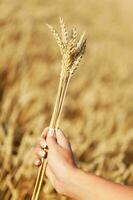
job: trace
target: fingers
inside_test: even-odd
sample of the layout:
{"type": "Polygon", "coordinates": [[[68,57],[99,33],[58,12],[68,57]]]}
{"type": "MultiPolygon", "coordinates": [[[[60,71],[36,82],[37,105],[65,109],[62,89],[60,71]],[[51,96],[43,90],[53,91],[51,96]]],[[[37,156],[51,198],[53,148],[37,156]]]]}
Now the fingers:
{"type": "Polygon", "coordinates": [[[57,143],[63,148],[70,150],[71,149],[70,144],[68,140],[64,134],[59,128],[56,132],[57,143]]]}
{"type": "Polygon", "coordinates": [[[46,151],[40,148],[36,148],[36,153],[37,157],[41,159],[41,158],[45,158],[47,153],[46,151]]]}
{"type": "Polygon", "coordinates": [[[52,147],[56,146],[57,142],[61,147],[68,149],[72,149],[70,147],[70,144],[68,140],[64,134],[60,129],[56,130],[56,137],[55,134],[55,130],[51,128],[47,128],[49,127],[45,128],[43,132],[39,143],[39,147],[44,148],[42,149],[46,148],[47,144],[49,148],[53,148],[52,147]]]}
{"type": "Polygon", "coordinates": [[[46,147],[48,146],[49,149],[54,149],[57,144],[55,136],[55,132],[54,129],[51,129],[45,128],[42,134],[40,141],[39,141],[35,150],[37,157],[36,161],[35,159],[35,164],[36,166],[40,166],[42,163],[41,159],[46,157],[47,156],[46,147]]]}
{"type": "Polygon", "coordinates": [[[40,166],[42,163],[41,159],[46,157],[47,153],[46,150],[44,150],[47,146],[46,142],[45,138],[46,139],[48,131],[48,127],[44,129],[42,133],[40,141],[39,141],[35,150],[35,152],[37,156],[37,157],[34,163],[36,166],[40,166]]]}
{"type": "Polygon", "coordinates": [[[42,136],[39,142],[39,147],[43,149],[47,147],[47,145],[46,141],[42,136]]]}
{"type": "Polygon", "coordinates": [[[56,134],[55,135],[55,130],[47,127],[48,128],[45,128],[42,134],[40,141],[39,140],[38,144],[36,148],[36,152],[37,158],[35,161],[35,165],[38,166],[40,166],[42,162],[41,159],[46,157],[47,156],[46,147],[48,146],[49,151],[51,148],[51,150],[54,149],[52,150],[59,148],[59,146],[68,150],[71,151],[71,149],[70,144],[68,140],[60,129],[56,130],[56,134]]]}
{"type": "Polygon", "coordinates": [[[43,131],[41,135],[42,138],[46,139],[48,133],[48,129],[50,128],[46,127],[43,131]]]}
{"type": "Polygon", "coordinates": [[[38,167],[42,164],[41,159],[36,159],[34,163],[36,167],[37,166],[38,167]]]}
{"type": "Polygon", "coordinates": [[[42,163],[42,158],[46,158],[47,154],[46,150],[42,150],[44,149],[38,147],[37,149],[36,147],[36,153],[37,157],[34,163],[36,166],[40,166],[42,163]]]}
{"type": "Polygon", "coordinates": [[[55,130],[51,128],[49,128],[46,140],[47,144],[49,149],[52,149],[56,147],[57,145],[57,143],[55,135],[55,130]]]}

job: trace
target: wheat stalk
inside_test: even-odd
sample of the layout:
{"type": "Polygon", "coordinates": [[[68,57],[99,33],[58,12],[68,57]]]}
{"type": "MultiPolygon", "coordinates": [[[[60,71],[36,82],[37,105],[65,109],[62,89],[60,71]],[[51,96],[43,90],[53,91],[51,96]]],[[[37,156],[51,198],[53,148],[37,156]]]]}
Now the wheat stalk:
{"type": "MultiPolygon", "coordinates": [[[[78,42],[77,37],[77,32],[75,28],[72,29],[70,37],[69,35],[64,22],[62,18],[60,18],[61,36],[59,36],[59,35],[55,29],[50,25],[48,25],[48,26],[52,33],[60,49],[60,50],[62,57],[62,62],[61,69],[60,78],[57,95],[53,113],[52,116],[50,124],[50,128],[58,129],[61,115],[64,102],[68,86],[71,78],[73,74],[79,65],[80,62],[85,51],[86,45],[86,43],[85,34],[83,33],[78,42]]],[[[32,197],[32,200],[38,200],[43,180],[47,165],[47,157],[46,159],[42,159],[42,165],[40,166],[32,197]]],[[[48,151],[47,147],[45,150],[48,151]]]]}

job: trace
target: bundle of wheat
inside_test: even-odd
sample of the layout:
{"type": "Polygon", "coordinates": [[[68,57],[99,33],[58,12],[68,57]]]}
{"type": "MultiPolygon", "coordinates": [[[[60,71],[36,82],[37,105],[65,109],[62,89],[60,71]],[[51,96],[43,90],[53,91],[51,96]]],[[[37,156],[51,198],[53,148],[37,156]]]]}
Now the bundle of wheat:
{"type": "MultiPolygon", "coordinates": [[[[61,113],[66,94],[70,79],[77,68],[85,51],[86,45],[86,40],[84,37],[85,33],[81,36],[79,41],[77,41],[77,34],[76,29],[72,29],[71,35],[69,37],[66,27],[62,18],[60,18],[60,22],[62,37],[59,36],[52,26],[48,25],[48,26],[53,34],[59,46],[62,57],[62,62],[60,78],[57,95],[54,109],[52,117],[50,124],[50,128],[58,129],[60,120],[61,113]]],[[[43,179],[47,164],[47,160],[42,159],[42,164],[40,168],[39,167],[39,171],[33,194],[32,196],[32,200],[38,200],[40,191],[41,189],[43,179]]],[[[45,150],[47,151],[47,147],[45,150]]]]}

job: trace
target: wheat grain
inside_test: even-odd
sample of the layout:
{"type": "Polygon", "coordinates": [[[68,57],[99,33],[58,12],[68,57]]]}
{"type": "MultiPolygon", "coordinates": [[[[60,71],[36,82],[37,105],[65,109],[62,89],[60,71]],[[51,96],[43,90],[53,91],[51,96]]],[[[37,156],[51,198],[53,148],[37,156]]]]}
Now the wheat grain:
{"type": "Polygon", "coordinates": [[[65,24],[63,20],[64,19],[60,17],[60,25],[61,29],[62,41],[64,45],[65,49],[68,41],[68,34],[65,24]]]}
{"type": "Polygon", "coordinates": [[[48,27],[52,33],[54,37],[55,38],[60,50],[61,54],[63,54],[64,46],[64,45],[59,35],[56,31],[51,25],[47,24],[48,27]]]}

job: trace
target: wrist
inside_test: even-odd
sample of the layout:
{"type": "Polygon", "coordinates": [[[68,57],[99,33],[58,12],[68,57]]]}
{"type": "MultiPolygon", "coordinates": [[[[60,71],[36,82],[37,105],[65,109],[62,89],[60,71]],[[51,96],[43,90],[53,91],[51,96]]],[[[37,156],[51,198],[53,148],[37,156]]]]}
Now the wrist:
{"type": "Polygon", "coordinates": [[[78,168],[76,167],[71,167],[68,171],[67,177],[66,181],[64,185],[64,194],[70,197],[71,198],[73,198],[77,200],[84,200],[88,199],[88,181],[87,183],[88,178],[87,174],[78,168]]]}

